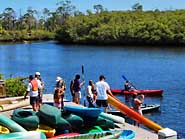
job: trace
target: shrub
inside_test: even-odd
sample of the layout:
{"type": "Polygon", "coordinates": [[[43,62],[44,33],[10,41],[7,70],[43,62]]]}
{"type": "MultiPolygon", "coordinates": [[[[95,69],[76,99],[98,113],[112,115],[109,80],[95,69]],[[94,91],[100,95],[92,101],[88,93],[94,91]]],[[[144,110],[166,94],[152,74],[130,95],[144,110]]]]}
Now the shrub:
{"type": "Polygon", "coordinates": [[[8,96],[23,96],[25,94],[27,86],[25,82],[26,78],[20,77],[13,78],[11,77],[5,80],[6,94],[8,96]]]}

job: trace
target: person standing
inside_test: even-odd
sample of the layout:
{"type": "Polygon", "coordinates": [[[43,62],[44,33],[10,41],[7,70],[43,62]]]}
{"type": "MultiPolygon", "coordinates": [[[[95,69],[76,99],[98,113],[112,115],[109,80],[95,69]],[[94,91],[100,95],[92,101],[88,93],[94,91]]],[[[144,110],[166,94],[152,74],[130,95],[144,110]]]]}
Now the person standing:
{"type": "Polygon", "coordinates": [[[32,106],[33,111],[36,111],[37,113],[38,109],[38,89],[42,88],[41,87],[38,83],[34,78],[33,75],[30,75],[29,78],[29,82],[27,87],[27,91],[24,96],[24,99],[26,99],[26,97],[29,93],[30,99],[30,103],[32,106]]]}
{"type": "MultiPolygon", "coordinates": [[[[132,106],[133,110],[134,110],[141,115],[143,115],[141,107],[142,103],[143,105],[144,99],[144,95],[143,94],[139,95],[136,93],[133,94],[132,102],[132,106]]],[[[136,124],[135,120],[134,122],[134,126],[136,124]]],[[[138,122],[138,126],[139,128],[139,124],[138,122]]]]}
{"type": "Polygon", "coordinates": [[[40,72],[36,72],[35,75],[35,80],[37,80],[39,86],[41,86],[40,90],[39,88],[38,91],[38,108],[39,106],[39,109],[42,104],[43,91],[44,87],[44,82],[42,81],[40,72]]]}
{"type": "MultiPolygon", "coordinates": [[[[55,93],[59,94],[56,96],[61,96],[61,107],[63,110],[64,104],[64,100],[63,102],[64,96],[64,94],[66,89],[66,85],[64,80],[59,76],[56,78],[56,82],[55,93]]],[[[55,101],[55,98],[54,99],[55,101]]]]}
{"type": "Polygon", "coordinates": [[[76,79],[72,79],[70,83],[70,90],[72,98],[72,102],[75,102],[75,98],[74,85],[74,80],[76,79]]]}
{"type": "Polygon", "coordinates": [[[95,107],[94,104],[95,103],[94,96],[95,89],[94,88],[94,84],[92,80],[90,80],[89,83],[88,87],[87,85],[86,96],[87,100],[89,104],[89,107],[95,107]]]}
{"type": "Polygon", "coordinates": [[[83,86],[85,82],[85,81],[80,82],[80,76],[78,73],[75,77],[73,87],[75,96],[74,97],[74,101],[76,104],[80,104],[81,94],[81,86],[83,86]]]}
{"type": "Polygon", "coordinates": [[[97,83],[96,81],[95,88],[95,89],[97,93],[96,99],[96,103],[97,107],[104,107],[104,112],[107,112],[108,106],[108,97],[107,93],[113,96],[111,92],[109,84],[106,82],[105,83],[105,79],[106,79],[104,75],[100,75],[99,77],[99,81],[97,83]]]}

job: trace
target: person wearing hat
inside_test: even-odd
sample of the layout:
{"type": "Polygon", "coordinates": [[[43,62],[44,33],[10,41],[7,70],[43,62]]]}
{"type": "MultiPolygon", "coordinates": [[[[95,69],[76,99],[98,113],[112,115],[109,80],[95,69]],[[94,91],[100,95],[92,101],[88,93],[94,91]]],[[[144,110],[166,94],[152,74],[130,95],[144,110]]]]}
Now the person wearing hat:
{"type": "Polygon", "coordinates": [[[63,97],[64,99],[64,94],[66,89],[66,85],[64,80],[59,76],[57,76],[56,81],[56,86],[54,92],[54,105],[59,108],[62,108],[62,110],[64,106],[63,97]]]}
{"type": "Polygon", "coordinates": [[[99,81],[97,83],[96,81],[95,88],[95,89],[97,93],[96,99],[96,103],[97,107],[104,107],[104,112],[107,112],[108,106],[108,97],[107,93],[111,95],[112,95],[109,84],[106,82],[105,83],[105,79],[106,79],[104,75],[100,75],[99,77],[99,81]]]}
{"type": "Polygon", "coordinates": [[[39,109],[42,104],[42,99],[44,86],[44,82],[42,81],[40,72],[35,72],[35,79],[38,83],[40,87],[41,86],[42,87],[38,89],[38,108],[39,106],[39,109]]]}
{"type": "Polygon", "coordinates": [[[24,96],[24,99],[26,99],[26,97],[29,93],[30,99],[30,103],[32,106],[33,111],[38,111],[38,89],[41,88],[41,87],[36,80],[35,80],[33,75],[30,75],[29,78],[29,82],[27,87],[27,91],[24,96]]]}

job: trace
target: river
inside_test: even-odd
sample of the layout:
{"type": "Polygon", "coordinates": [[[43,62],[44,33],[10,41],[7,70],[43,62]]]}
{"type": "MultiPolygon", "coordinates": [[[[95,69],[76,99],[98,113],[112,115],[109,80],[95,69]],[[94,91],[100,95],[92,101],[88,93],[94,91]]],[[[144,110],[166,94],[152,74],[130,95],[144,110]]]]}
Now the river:
{"type": "MultiPolygon", "coordinates": [[[[84,64],[84,74],[87,87],[88,80],[93,79],[96,83],[100,74],[104,74],[106,77],[106,81],[110,84],[111,88],[115,88],[119,89],[123,87],[124,80],[122,79],[122,75],[126,76],[138,89],[163,89],[164,91],[163,97],[151,97],[145,98],[145,103],[157,103],[161,105],[159,113],[157,112],[145,115],[154,121],[158,123],[163,127],[168,127],[178,132],[178,138],[183,139],[185,138],[185,99],[184,95],[185,83],[185,48],[179,47],[175,48],[169,47],[153,47],[131,46],[133,47],[125,46],[101,46],[69,45],[60,45],[52,42],[17,43],[15,44],[0,44],[0,73],[3,73],[5,78],[8,78],[11,74],[14,77],[20,76],[24,77],[39,71],[45,83],[46,89],[46,93],[53,93],[53,88],[55,84],[56,77],[60,76],[64,78],[67,85],[67,89],[65,97],[71,101],[71,96],[69,92],[69,88],[70,80],[77,74],[81,74],[81,68],[84,64]]],[[[120,100],[124,101],[124,96],[117,96],[120,100]]],[[[84,86],[81,91],[84,92],[85,88],[84,86]]]]}

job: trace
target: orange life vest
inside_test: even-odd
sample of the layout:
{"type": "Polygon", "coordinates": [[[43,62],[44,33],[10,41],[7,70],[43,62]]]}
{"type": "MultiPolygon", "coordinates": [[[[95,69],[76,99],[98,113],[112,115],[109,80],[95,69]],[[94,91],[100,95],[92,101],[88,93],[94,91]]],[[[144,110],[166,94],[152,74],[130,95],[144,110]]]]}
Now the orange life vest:
{"type": "Polygon", "coordinates": [[[34,79],[30,81],[30,82],[32,86],[32,91],[37,91],[38,89],[38,82],[34,79]]]}

